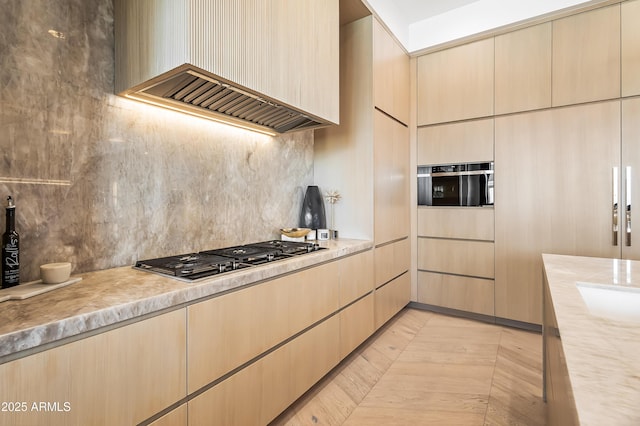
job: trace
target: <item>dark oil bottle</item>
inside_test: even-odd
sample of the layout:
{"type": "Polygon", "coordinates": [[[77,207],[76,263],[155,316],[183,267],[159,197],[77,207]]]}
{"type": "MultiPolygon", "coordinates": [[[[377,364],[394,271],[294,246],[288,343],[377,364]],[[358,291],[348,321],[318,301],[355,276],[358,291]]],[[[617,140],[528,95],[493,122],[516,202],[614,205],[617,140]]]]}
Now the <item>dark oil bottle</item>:
{"type": "Polygon", "coordinates": [[[1,278],[2,284],[2,288],[14,287],[20,283],[19,264],[19,236],[15,229],[15,205],[11,196],[7,197],[6,216],[6,230],[2,237],[2,274],[1,278]]]}

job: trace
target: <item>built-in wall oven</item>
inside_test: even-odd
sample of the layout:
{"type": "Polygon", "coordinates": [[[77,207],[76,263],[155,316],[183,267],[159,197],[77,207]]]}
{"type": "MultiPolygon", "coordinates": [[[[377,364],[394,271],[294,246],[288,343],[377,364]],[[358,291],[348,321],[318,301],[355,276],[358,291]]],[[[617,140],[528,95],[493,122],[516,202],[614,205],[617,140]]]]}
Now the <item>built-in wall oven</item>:
{"type": "Polygon", "coordinates": [[[472,163],[439,165],[419,166],[417,171],[418,205],[435,206],[479,206],[494,205],[494,162],[483,162],[481,163],[472,163]]]}

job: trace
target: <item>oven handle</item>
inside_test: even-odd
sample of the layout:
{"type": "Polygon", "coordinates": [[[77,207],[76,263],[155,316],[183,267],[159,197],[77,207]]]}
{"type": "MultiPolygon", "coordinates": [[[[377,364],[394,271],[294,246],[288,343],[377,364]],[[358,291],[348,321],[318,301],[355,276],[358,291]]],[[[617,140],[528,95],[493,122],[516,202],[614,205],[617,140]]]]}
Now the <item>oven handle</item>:
{"type": "Polygon", "coordinates": [[[472,171],[450,172],[441,172],[431,173],[432,178],[433,177],[439,177],[456,176],[460,176],[483,175],[487,175],[494,174],[494,170],[474,170],[472,171]]]}

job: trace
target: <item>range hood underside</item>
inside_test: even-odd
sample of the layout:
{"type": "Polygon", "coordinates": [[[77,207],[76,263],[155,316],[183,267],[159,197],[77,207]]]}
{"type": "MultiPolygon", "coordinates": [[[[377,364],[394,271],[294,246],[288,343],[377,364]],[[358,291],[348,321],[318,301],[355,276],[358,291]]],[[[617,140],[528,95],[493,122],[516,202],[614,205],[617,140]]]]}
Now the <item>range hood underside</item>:
{"type": "Polygon", "coordinates": [[[253,93],[230,82],[189,65],[184,65],[119,94],[127,97],[195,115],[270,134],[281,133],[323,127],[330,123],[253,93]]]}

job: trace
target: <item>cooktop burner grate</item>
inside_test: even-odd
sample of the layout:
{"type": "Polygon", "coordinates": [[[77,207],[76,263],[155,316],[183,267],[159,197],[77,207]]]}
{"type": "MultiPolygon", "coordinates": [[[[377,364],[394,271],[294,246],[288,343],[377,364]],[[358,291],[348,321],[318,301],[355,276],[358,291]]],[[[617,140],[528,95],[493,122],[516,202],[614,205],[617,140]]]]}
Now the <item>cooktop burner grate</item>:
{"type": "Polygon", "coordinates": [[[296,242],[274,240],[262,242],[199,252],[146,260],[137,261],[133,268],[175,277],[183,280],[190,281],[266,263],[289,258],[323,249],[314,243],[296,242]]]}

